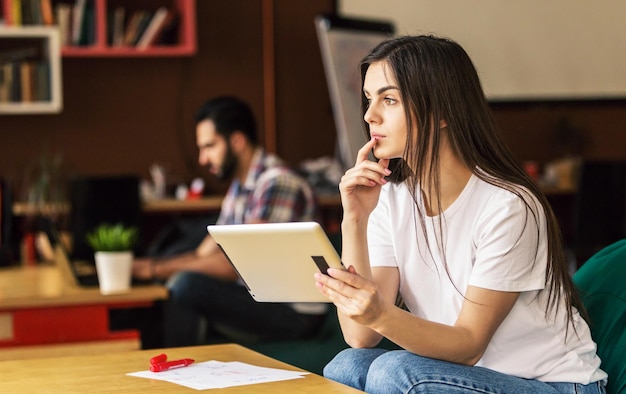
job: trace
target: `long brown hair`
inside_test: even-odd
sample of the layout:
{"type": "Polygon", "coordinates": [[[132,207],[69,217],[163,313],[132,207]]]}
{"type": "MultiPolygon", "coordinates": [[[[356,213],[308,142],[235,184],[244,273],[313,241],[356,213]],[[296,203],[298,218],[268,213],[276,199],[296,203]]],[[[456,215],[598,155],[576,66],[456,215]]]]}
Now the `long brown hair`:
{"type": "MultiPolygon", "coordinates": [[[[546,217],[548,262],[545,279],[548,290],[548,302],[546,317],[553,307],[557,309],[562,296],[568,307],[566,313],[569,321],[573,322],[572,305],[586,318],[586,313],[570,277],[559,224],[547,199],[536,183],[527,174],[505,144],[498,131],[475,68],[465,50],[452,40],[433,36],[404,36],[388,40],[375,47],[362,61],[360,66],[362,82],[370,65],[383,60],[394,75],[400,90],[406,115],[408,132],[407,141],[418,141],[406,144],[403,159],[393,159],[390,164],[392,182],[406,182],[414,201],[418,202],[417,185],[427,186],[433,193],[433,208],[442,213],[439,176],[439,158],[437,154],[441,141],[442,127],[439,120],[445,120],[449,142],[454,153],[475,176],[484,181],[507,190],[519,196],[538,225],[540,211],[530,206],[526,194],[531,193],[541,205],[546,217]]],[[[368,104],[366,96],[362,94],[362,110],[364,115],[368,104]]],[[[369,140],[369,125],[365,122],[365,128],[369,140]]],[[[424,229],[423,215],[419,215],[424,229]]]]}

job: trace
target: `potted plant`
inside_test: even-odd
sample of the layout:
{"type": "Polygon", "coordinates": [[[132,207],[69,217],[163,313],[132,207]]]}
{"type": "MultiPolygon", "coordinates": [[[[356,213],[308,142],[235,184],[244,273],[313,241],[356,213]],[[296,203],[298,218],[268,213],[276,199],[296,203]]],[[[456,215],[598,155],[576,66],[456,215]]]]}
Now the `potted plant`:
{"type": "Polygon", "coordinates": [[[121,223],[115,224],[103,223],[95,228],[86,235],[86,241],[93,248],[100,290],[101,294],[110,294],[126,292],[130,289],[132,268],[132,263],[134,256],[133,250],[138,238],[138,228],[131,226],[125,226],[121,223]]]}

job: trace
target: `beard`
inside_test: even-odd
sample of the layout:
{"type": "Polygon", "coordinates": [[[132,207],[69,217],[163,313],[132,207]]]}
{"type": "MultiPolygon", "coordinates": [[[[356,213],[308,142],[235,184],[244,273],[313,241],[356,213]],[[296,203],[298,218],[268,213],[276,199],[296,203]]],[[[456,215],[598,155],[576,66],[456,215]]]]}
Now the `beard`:
{"type": "Polygon", "coordinates": [[[234,175],[238,164],[238,160],[232,149],[229,144],[222,164],[219,170],[216,174],[216,177],[220,180],[227,180],[231,179],[234,175]]]}

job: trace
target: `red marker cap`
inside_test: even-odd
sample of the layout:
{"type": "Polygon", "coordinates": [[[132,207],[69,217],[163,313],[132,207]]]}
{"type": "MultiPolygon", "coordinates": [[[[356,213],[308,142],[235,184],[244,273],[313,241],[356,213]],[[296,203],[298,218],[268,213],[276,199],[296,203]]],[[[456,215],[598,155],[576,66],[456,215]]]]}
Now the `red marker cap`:
{"type": "Polygon", "coordinates": [[[156,356],[151,358],[150,360],[150,364],[153,365],[165,362],[167,359],[167,358],[166,354],[160,354],[156,356]]]}

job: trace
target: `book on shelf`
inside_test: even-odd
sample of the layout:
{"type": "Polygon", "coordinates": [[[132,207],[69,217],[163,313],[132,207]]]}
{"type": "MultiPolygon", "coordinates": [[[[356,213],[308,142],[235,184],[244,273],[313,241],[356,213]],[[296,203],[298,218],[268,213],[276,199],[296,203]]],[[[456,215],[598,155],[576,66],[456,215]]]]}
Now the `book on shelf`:
{"type": "Polygon", "coordinates": [[[0,65],[0,102],[10,102],[11,100],[12,85],[13,81],[12,77],[13,77],[12,63],[5,63],[0,65]]]}
{"type": "Polygon", "coordinates": [[[94,0],[87,0],[84,11],[84,17],[83,22],[81,26],[82,30],[81,29],[80,40],[79,45],[84,46],[89,45],[93,45],[96,39],[95,34],[96,34],[95,21],[95,5],[94,0]]]}
{"type": "Polygon", "coordinates": [[[51,83],[50,66],[49,62],[44,60],[36,63],[35,88],[35,97],[37,101],[50,101],[52,96],[51,93],[51,83]]]}
{"type": "Polygon", "coordinates": [[[72,45],[72,35],[71,31],[72,23],[72,5],[65,3],[58,3],[55,7],[55,12],[56,16],[57,24],[59,28],[60,37],[60,41],[62,46],[67,46],[72,45]]]}
{"type": "Polygon", "coordinates": [[[42,22],[44,25],[51,26],[55,24],[54,13],[53,14],[52,1],[50,0],[40,0],[40,6],[42,17],[42,22]]]}
{"type": "Polygon", "coordinates": [[[50,26],[55,24],[52,4],[52,0],[16,0],[21,3],[21,25],[45,25],[50,26]]]}
{"type": "Polygon", "coordinates": [[[32,0],[20,0],[21,14],[21,25],[31,25],[35,24],[35,11],[32,6],[32,0]]]}
{"type": "Polygon", "coordinates": [[[77,46],[85,46],[92,45],[95,41],[95,7],[94,0],[76,0],[76,2],[71,9],[71,44],[77,46]]]}
{"type": "Polygon", "coordinates": [[[21,25],[30,25],[34,24],[33,19],[33,12],[31,8],[31,1],[29,0],[20,0],[21,14],[21,25]]]}
{"type": "Polygon", "coordinates": [[[21,0],[4,0],[6,1],[10,1],[11,3],[11,19],[13,24],[18,26],[23,24],[22,23],[22,11],[21,0]]]}
{"type": "Polygon", "coordinates": [[[19,70],[19,66],[18,62],[10,62],[6,63],[2,66],[3,76],[5,87],[3,88],[6,100],[3,101],[8,102],[21,102],[21,83],[19,70]]]}
{"type": "Polygon", "coordinates": [[[173,17],[173,13],[165,7],[160,7],[155,13],[147,27],[137,42],[136,47],[143,49],[148,48],[156,43],[164,29],[173,17]]]}
{"type": "Polygon", "coordinates": [[[41,5],[41,0],[21,0],[25,3],[31,2],[30,3],[30,7],[32,24],[35,25],[43,25],[43,17],[41,5]]]}
{"type": "Polygon", "coordinates": [[[52,12],[52,0],[4,0],[10,2],[10,14],[11,24],[16,26],[33,25],[54,25],[54,20],[52,12]]]}
{"type": "Polygon", "coordinates": [[[10,70],[11,76],[11,84],[9,87],[9,101],[14,102],[19,102],[22,100],[21,83],[21,71],[18,62],[10,62],[11,66],[10,70]]]}
{"type": "Polygon", "coordinates": [[[124,37],[124,29],[125,17],[126,11],[124,7],[120,6],[115,7],[110,18],[110,31],[110,46],[118,47],[123,45],[124,37]]]}
{"type": "Polygon", "coordinates": [[[0,61],[3,65],[3,80],[6,85],[4,89],[8,102],[20,102],[22,99],[22,88],[23,80],[22,82],[21,63],[24,58],[20,58],[18,54],[20,52],[27,52],[27,49],[23,49],[19,50],[16,50],[3,53],[0,56],[0,61]]]}
{"type": "Polygon", "coordinates": [[[151,15],[149,11],[145,10],[137,10],[132,13],[125,31],[123,42],[123,46],[134,46],[138,38],[142,32],[145,28],[150,19],[151,15]]]}
{"type": "Polygon", "coordinates": [[[130,45],[135,46],[136,46],[139,40],[144,33],[150,23],[151,20],[153,16],[153,12],[149,11],[145,11],[140,22],[135,36],[134,39],[130,45]]]}
{"type": "Polygon", "coordinates": [[[40,61],[28,60],[21,60],[0,64],[0,102],[24,102],[49,101],[51,96],[50,85],[50,70],[49,63],[45,60],[40,61]]]}
{"type": "Polygon", "coordinates": [[[79,45],[81,40],[81,36],[82,28],[85,17],[85,11],[87,0],[76,0],[76,2],[71,9],[71,15],[72,19],[70,33],[71,31],[71,45],[79,45]]]}
{"type": "Polygon", "coordinates": [[[35,67],[33,62],[29,61],[23,61],[19,64],[21,100],[23,102],[31,102],[35,101],[35,78],[34,73],[35,67]]]}

